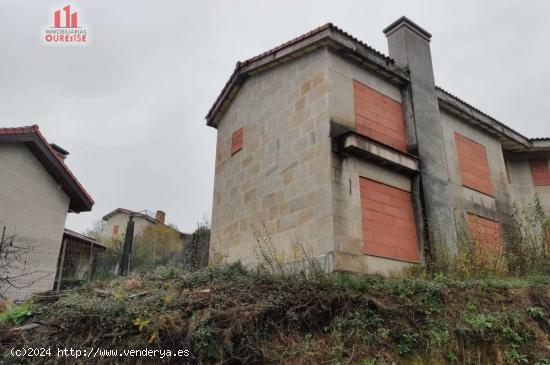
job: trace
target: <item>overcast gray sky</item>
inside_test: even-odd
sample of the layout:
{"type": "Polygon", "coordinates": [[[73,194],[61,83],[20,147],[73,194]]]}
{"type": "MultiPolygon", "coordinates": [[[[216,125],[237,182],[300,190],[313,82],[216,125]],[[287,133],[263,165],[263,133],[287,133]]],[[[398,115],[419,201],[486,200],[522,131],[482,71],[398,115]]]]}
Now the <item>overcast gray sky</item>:
{"type": "Polygon", "coordinates": [[[167,211],[167,221],[186,231],[192,230],[203,216],[210,216],[215,156],[215,130],[205,126],[204,116],[231,73],[236,61],[251,57],[327,22],[332,22],[380,51],[388,53],[382,29],[404,14],[432,33],[432,53],[437,84],[529,137],[550,136],[550,104],[548,97],[550,42],[549,1],[327,1],[182,1],[90,0],[84,1],[0,0],[0,127],[39,124],[45,137],[70,151],[67,163],[96,201],[92,213],[69,214],[67,226],[81,232],[116,207],[167,211]],[[86,47],[53,47],[42,44],[44,29],[53,25],[53,11],[69,4],[79,15],[79,25],[87,28],[90,41],[86,47]]]}

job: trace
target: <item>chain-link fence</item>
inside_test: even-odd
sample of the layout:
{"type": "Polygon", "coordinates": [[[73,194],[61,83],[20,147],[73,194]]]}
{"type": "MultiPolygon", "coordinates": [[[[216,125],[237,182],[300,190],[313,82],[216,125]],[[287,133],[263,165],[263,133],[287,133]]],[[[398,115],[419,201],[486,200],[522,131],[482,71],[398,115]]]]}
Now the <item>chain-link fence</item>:
{"type": "Polygon", "coordinates": [[[132,239],[128,261],[123,261],[124,241],[113,239],[96,239],[65,229],[62,241],[56,241],[23,237],[14,234],[8,235],[0,226],[0,298],[4,297],[16,301],[29,299],[34,293],[65,289],[81,285],[92,280],[108,278],[120,274],[122,262],[127,262],[127,274],[137,274],[152,270],[161,266],[174,266],[186,270],[194,270],[208,265],[208,252],[210,232],[209,227],[200,227],[192,234],[183,234],[172,229],[164,231],[160,229],[142,232],[132,239]]]}
{"type": "Polygon", "coordinates": [[[120,274],[123,270],[121,265],[127,264],[127,273],[132,274],[146,272],[162,266],[172,266],[191,271],[208,265],[210,230],[207,226],[199,226],[193,234],[183,234],[172,229],[168,230],[157,226],[152,229],[141,232],[134,237],[130,244],[128,261],[123,260],[125,240],[115,238],[105,239],[108,249],[98,254],[94,270],[94,278],[99,279],[120,274]]]}

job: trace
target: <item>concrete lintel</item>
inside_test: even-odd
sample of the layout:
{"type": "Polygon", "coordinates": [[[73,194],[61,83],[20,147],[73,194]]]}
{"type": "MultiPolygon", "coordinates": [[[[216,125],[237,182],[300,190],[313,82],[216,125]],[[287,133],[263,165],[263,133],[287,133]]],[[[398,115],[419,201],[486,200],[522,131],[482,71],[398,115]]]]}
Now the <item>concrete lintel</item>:
{"type": "Polygon", "coordinates": [[[376,162],[399,172],[409,175],[413,175],[418,173],[420,169],[419,165],[419,161],[416,157],[397,150],[354,132],[349,132],[337,138],[337,144],[342,151],[358,158],[376,162]]]}

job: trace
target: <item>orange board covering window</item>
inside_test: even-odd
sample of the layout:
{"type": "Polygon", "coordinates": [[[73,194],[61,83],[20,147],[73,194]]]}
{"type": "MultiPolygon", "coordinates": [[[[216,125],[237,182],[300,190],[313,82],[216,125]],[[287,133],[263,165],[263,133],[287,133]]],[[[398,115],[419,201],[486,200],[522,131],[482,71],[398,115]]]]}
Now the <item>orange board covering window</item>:
{"type": "Polygon", "coordinates": [[[119,231],[119,227],[118,225],[114,225],[113,228],[112,235],[114,236],[118,235],[119,231]]]}
{"type": "Polygon", "coordinates": [[[359,82],[354,80],[354,91],[355,113],[356,131],[365,136],[401,151],[407,152],[407,147],[403,114],[401,103],[398,102],[359,82]]]}
{"type": "Polygon", "coordinates": [[[363,237],[366,254],[411,262],[419,262],[419,257],[417,233],[413,209],[411,193],[377,182],[360,177],[360,185],[363,237]]]}
{"type": "Polygon", "coordinates": [[[467,223],[471,239],[478,241],[482,243],[488,247],[499,249],[502,247],[502,234],[501,227],[499,222],[475,215],[471,213],[467,213],[467,223]]]}
{"type": "Polygon", "coordinates": [[[543,158],[539,159],[530,159],[529,162],[533,179],[534,186],[550,186],[550,169],[548,160],[543,158]]]}
{"type": "Polygon", "coordinates": [[[243,128],[239,128],[239,129],[235,131],[232,135],[231,148],[231,155],[233,155],[241,150],[243,146],[243,128]]]}
{"type": "Polygon", "coordinates": [[[459,164],[460,173],[463,185],[472,189],[490,196],[494,196],[494,190],[492,184],[486,151],[484,146],[456,132],[455,133],[455,138],[459,164]]]}

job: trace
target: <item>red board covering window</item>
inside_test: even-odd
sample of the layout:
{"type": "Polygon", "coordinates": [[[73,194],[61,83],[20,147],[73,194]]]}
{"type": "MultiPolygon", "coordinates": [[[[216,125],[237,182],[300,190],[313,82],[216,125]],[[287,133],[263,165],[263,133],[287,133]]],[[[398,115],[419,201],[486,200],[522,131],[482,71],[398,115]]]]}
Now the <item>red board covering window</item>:
{"type": "Polygon", "coordinates": [[[534,186],[550,186],[550,169],[548,160],[543,158],[539,159],[530,159],[529,162],[533,179],[534,186]]]}
{"type": "Polygon", "coordinates": [[[495,195],[491,179],[486,150],[484,146],[456,132],[455,133],[455,138],[459,164],[460,173],[463,185],[472,189],[490,196],[494,196],[495,195]]]}
{"type": "Polygon", "coordinates": [[[419,262],[419,251],[416,226],[413,209],[411,193],[406,191],[361,177],[360,184],[363,236],[366,254],[411,262],[419,262]]]}
{"type": "Polygon", "coordinates": [[[357,132],[400,151],[407,152],[407,147],[403,114],[402,104],[357,81],[354,81],[354,92],[355,112],[356,130],[357,132]]]}
{"type": "Polygon", "coordinates": [[[231,155],[233,155],[241,150],[243,146],[243,128],[239,128],[239,129],[235,131],[232,135],[231,148],[231,155]]]}
{"type": "Polygon", "coordinates": [[[113,228],[112,235],[114,236],[118,235],[119,231],[119,227],[118,225],[114,225],[113,228]]]}
{"type": "Polygon", "coordinates": [[[501,227],[499,222],[475,215],[471,213],[467,213],[467,223],[471,239],[478,241],[491,248],[500,249],[502,246],[502,234],[501,227]]]}

